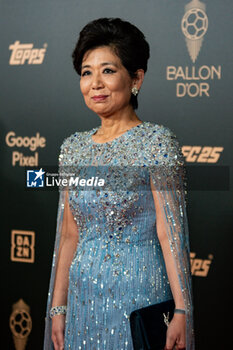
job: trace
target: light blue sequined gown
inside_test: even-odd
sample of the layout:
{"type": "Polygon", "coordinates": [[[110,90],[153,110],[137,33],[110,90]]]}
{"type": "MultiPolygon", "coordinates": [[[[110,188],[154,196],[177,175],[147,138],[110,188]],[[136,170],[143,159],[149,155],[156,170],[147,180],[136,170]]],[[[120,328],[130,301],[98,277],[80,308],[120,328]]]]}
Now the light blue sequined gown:
{"type": "MultiPolygon", "coordinates": [[[[122,187],[125,191],[118,191],[109,192],[99,188],[92,190],[83,190],[79,191],[74,186],[69,189],[69,204],[78,227],[79,235],[79,242],[69,270],[69,283],[65,335],[65,350],[133,350],[130,330],[129,315],[135,309],[172,299],[172,295],[167,275],[161,247],[156,233],[156,212],[152,193],[150,189],[150,182],[149,171],[144,171],[148,165],[157,165],[161,162],[182,159],[181,153],[169,129],[151,122],[143,122],[112,141],[100,144],[93,141],[92,136],[98,128],[83,132],[77,132],[65,140],[61,148],[60,161],[60,168],[71,167],[75,171],[76,167],[90,170],[89,166],[98,165],[104,166],[106,176],[111,166],[120,169],[125,166],[129,169],[135,167],[138,175],[129,177],[122,187]]],[[[187,280],[188,262],[187,257],[182,259],[184,270],[180,272],[187,280]]],[[[48,308],[52,297],[52,286],[50,285],[48,308]]],[[[181,288],[187,291],[190,287],[185,281],[186,286],[181,284],[181,288]]],[[[178,249],[184,249],[188,255],[188,244],[182,248],[182,243],[178,249]]],[[[45,349],[52,349],[45,338],[45,349]]],[[[58,245],[53,256],[56,260],[58,245]]],[[[61,220],[61,215],[58,219],[58,231],[61,220]]],[[[96,175],[95,170],[91,170],[91,175],[96,175]]],[[[117,179],[119,185],[123,177],[117,179]]],[[[187,299],[187,309],[191,301],[187,299]]],[[[191,345],[186,349],[195,349],[191,345]]],[[[62,205],[60,197],[60,211],[62,205]]]]}

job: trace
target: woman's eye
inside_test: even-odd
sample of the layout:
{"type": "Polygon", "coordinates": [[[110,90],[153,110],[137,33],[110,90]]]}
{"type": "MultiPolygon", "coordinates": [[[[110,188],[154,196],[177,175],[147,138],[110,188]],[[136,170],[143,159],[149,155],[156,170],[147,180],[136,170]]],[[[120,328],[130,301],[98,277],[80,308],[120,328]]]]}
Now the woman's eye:
{"type": "Polygon", "coordinates": [[[105,68],[107,69],[104,69],[104,73],[111,74],[111,73],[115,73],[115,71],[109,68],[105,68]]]}
{"type": "Polygon", "coordinates": [[[84,71],[82,74],[82,76],[85,76],[90,74],[90,71],[84,71]]]}

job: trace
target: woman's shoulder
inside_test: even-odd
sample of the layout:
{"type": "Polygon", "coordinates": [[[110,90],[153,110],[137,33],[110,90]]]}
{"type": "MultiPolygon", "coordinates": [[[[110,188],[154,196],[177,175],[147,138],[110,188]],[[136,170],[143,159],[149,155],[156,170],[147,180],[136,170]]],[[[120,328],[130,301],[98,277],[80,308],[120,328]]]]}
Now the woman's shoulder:
{"type": "Polygon", "coordinates": [[[162,124],[157,124],[156,122],[146,121],[148,122],[144,122],[146,133],[147,136],[154,141],[166,141],[168,142],[172,140],[177,140],[177,137],[173,130],[169,127],[162,124]]]}
{"type": "Polygon", "coordinates": [[[85,130],[87,131],[77,131],[73,133],[69,136],[64,139],[61,145],[61,150],[65,151],[66,150],[75,146],[80,143],[80,142],[85,140],[85,136],[87,136],[89,134],[90,130],[85,130]]]}
{"type": "Polygon", "coordinates": [[[146,122],[146,126],[147,130],[146,134],[146,138],[145,142],[146,146],[146,152],[151,159],[152,163],[155,158],[159,163],[171,163],[179,161],[179,162],[183,163],[184,159],[183,158],[182,150],[178,139],[176,135],[173,130],[169,127],[161,124],[157,124],[154,122],[146,122]]]}
{"type": "Polygon", "coordinates": [[[59,164],[63,164],[61,163],[67,164],[71,162],[73,154],[77,152],[77,150],[80,151],[84,142],[81,142],[86,140],[85,136],[88,134],[88,131],[76,131],[69,136],[64,138],[64,139],[60,147],[59,162],[59,164]]]}

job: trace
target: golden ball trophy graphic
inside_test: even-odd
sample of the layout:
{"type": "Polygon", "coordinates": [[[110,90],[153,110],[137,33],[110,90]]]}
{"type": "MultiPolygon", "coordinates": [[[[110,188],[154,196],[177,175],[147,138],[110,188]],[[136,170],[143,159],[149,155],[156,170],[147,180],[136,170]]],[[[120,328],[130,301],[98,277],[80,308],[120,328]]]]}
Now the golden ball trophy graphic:
{"type": "Polygon", "coordinates": [[[13,304],[12,308],[12,312],[10,316],[10,326],[13,336],[14,343],[15,347],[16,350],[24,350],[26,346],[29,334],[30,334],[32,327],[32,322],[30,314],[30,307],[22,300],[24,299],[20,299],[17,303],[13,304]]]}
{"type": "Polygon", "coordinates": [[[196,60],[201,48],[203,40],[208,28],[208,18],[205,11],[206,7],[205,4],[198,0],[193,0],[185,6],[185,13],[182,19],[181,24],[181,28],[183,33],[185,37],[186,43],[190,57],[194,64],[196,60]]]}

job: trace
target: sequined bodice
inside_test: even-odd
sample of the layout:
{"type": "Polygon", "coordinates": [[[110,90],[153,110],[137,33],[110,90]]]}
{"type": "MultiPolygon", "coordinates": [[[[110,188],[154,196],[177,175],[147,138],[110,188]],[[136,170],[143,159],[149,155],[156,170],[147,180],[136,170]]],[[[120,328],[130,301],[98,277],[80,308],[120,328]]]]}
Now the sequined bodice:
{"type": "Polygon", "coordinates": [[[91,130],[86,132],[76,133],[67,140],[67,152],[73,156],[62,159],[64,165],[73,169],[76,167],[75,171],[77,175],[83,178],[90,178],[97,175],[96,165],[107,182],[110,178],[112,192],[106,187],[104,191],[100,187],[93,190],[82,190],[78,191],[73,185],[69,192],[69,197],[70,205],[75,219],[78,224],[80,235],[80,241],[85,240],[103,239],[105,243],[123,242],[132,244],[154,238],[155,240],[154,229],[156,217],[154,204],[150,185],[149,172],[147,168],[151,163],[151,145],[153,142],[153,148],[158,147],[157,162],[161,161],[165,155],[162,148],[166,146],[161,143],[161,135],[162,127],[153,123],[147,122],[143,122],[119,137],[111,141],[104,143],[95,143],[91,137],[97,128],[91,130]],[[142,222],[146,214],[147,218],[147,226],[142,227],[138,233],[138,223],[142,222]],[[114,179],[112,172],[121,176],[115,176],[117,183],[113,185],[114,179]]]}

